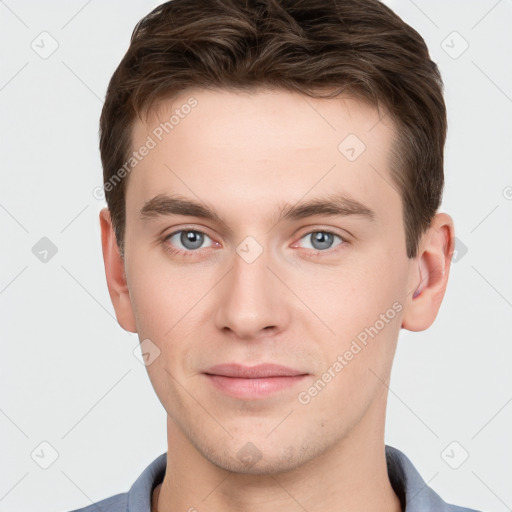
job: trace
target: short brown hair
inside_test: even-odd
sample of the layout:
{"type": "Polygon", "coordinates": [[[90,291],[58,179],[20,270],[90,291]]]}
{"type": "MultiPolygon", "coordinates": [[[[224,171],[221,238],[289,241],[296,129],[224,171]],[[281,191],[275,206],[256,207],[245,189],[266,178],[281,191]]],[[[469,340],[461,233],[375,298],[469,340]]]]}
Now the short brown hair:
{"type": "Polygon", "coordinates": [[[112,184],[112,179],[125,163],[132,148],[132,129],[135,117],[147,113],[159,100],[171,98],[187,88],[251,89],[261,87],[294,91],[318,98],[333,97],[344,90],[378,107],[383,105],[397,128],[391,155],[392,182],[402,197],[407,255],[412,258],[417,256],[419,239],[428,227],[440,204],[444,184],[443,155],[447,126],[442,80],[436,64],[431,60],[424,39],[392,11],[378,0],[172,0],[159,6],[138,22],[133,32],[129,48],[110,80],[100,120],[100,148],[104,177],[106,198],[120,252],[124,254],[126,178],[112,184]]]}

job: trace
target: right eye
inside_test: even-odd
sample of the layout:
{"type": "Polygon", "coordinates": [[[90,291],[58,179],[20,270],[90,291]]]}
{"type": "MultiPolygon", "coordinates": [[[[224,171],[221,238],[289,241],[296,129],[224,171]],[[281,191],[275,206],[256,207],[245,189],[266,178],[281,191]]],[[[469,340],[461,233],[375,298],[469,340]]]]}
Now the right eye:
{"type": "Polygon", "coordinates": [[[170,250],[177,253],[191,252],[196,251],[202,247],[206,239],[210,240],[210,244],[204,247],[210,247],[213,245],[211,238],[204,233],[196,230],[180,230],[170,234],[165,238],[164,242],[172,247],[170,250]],[[172,246],[179,248],[173,250],[172,246]]]}

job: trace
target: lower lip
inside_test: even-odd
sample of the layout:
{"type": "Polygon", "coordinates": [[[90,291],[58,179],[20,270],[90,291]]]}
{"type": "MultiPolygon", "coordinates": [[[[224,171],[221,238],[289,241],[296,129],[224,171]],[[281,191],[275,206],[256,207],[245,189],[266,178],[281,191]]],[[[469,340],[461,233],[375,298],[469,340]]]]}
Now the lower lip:
{"type": "Polygon", "coordinates": [[[238,378],[215,375],[206,374],[206,376],[215,387],[226,394],[236,398],[245,399],[253,399],[264,398],[292,387],[302,381],[307,375],[255,378],[238,378]]]}

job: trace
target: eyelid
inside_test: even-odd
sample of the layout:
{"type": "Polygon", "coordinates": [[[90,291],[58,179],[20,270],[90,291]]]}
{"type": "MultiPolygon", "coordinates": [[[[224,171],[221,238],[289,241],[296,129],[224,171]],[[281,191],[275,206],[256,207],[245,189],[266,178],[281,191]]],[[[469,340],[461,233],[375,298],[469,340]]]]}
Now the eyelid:
{"type": "Polygon", "coordinates": [[[306,237],[311,235],[314,233],[327,233],[339,238],[341,242],[334,246],[324,250],[318,250],[306,248],[309,252],[315,255],[322,254],[327,254],[336,250],[340,246],[344,245],[348,243],[348,239],[343,235],[330,228],[319,228],[317,227],[301,234],[292,245],[291,247],[297,247],[299,242],[306,237]]]}
{"type": "Polygon", "coordinates": [[[220,245],[213,237],[208,234],[204,228],[199,229],[195,227],[187,226],[181,226],[180,228],[171,230],[168,234],[164,234],[161,241],[165,249],[169,251],[174,254],[185,255],[192,255],[198,253],[202,251],[202,249],[207,249],[216,245],[220,245]],[[212,243],[209,247],[203,247],[196,249],[182,249],[177,247],[169,242],[170,238],[183,232],[193,232],[201,234],[210,239],[212,243]]]}
{"type": "Polygon", "coordinates": [[[349,242],[351,238],[351,235],[348,231],[334,228],[329,226],[324,227],[320,225],[310,226],[303,227],[299,232],[300,234],[296,238],[297,241],[303,238],[308,235],[319,232],[324,233],[329,233],[336,236],[340,238],[345,242],[349,242]]]}
{"type": "Polygon", "coordinates": [[[169,238],[174,235],[185,231],[201,233],[213,240],[214,238],[209,232],[208,228],[204,226],[189,226],[185,225],[173,229],[166,234],[163,234],[162,236],[164,240],[169,238]]]}
{"type": "Polygon", "coordinates": [[[167,240],[175,236],[184,232],[191,233],[197,233],[202,235],[206,238],[211,239],[209,240],[213,241],[211,237],[206,233],[198,230],[186,229],[182,229],[175,231],[168,234],[165,238],[167,240]]]}

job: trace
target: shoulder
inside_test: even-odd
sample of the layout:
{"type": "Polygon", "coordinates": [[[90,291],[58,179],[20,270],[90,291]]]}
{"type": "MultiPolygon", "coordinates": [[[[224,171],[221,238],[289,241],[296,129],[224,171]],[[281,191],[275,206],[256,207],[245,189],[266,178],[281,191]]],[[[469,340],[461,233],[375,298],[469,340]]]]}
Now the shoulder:
{"type": "Polygon", "coordinates": [[[405,512],[482,512],[477,510],[447,503],[430,487],[426,483],[408,457],[403,453],[397,449],[387,445],[386,448],[386,455],[389,478],[393,488],[401,500],[405,512]]]}
{"type": "Polygon", "coordinates": [[[451,512],[482,512],[484,511],[479,511],[475,509],[467,508],[454,505],[449,505],[448,503],[448,510],[451,512]]]}
{"type": "Polygon", "coordinates": [[[166,453],[159,456],[148,465],[133,484],[128,492],[117,494],[79,509],[75,509],[69,512],[145,512],[151,509],[152,490],[163,481],[166,468],[166,453]]]}
{"type": "Polygon", "coordinates": [[[128,508],[128,493],[121,493],[92,504],[83,508],[77,509],[70,511],[71,512],[127,512],[128,508]]]}
{"type": "MultiPolygon", "coordinates": [[[[475,509],[449,504],[441,500],[440,503],[442,503],[443,508],[439,510],[441,510],[444,512],[484,512],[475,509]]],[[[434,493],[434,491],[431,492],[434,493]]],[[[438,496],[437,493],[436,496],[438,496]]]]}

